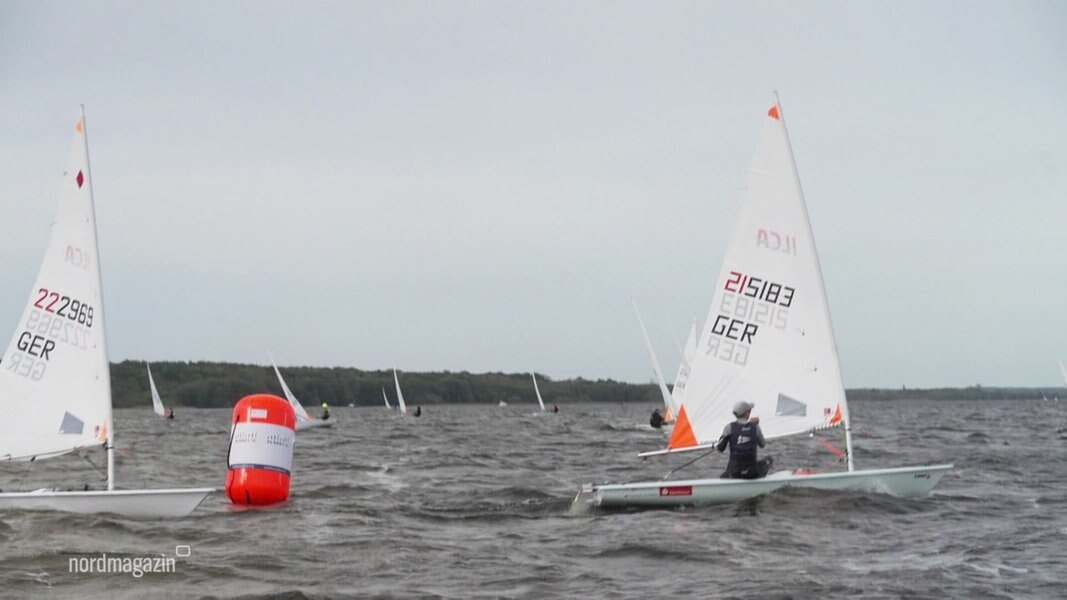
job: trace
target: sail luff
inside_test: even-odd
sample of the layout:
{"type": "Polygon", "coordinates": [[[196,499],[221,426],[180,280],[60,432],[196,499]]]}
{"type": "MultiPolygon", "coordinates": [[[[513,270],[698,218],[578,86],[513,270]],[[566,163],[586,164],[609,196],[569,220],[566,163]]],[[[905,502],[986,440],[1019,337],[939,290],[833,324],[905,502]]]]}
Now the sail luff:
{"type": "Polygon", "coordinates": [[[96,219],[94,190],[88,139],[88,131],[85,107],[81,105],[81,117],[82,137],[85,155],[86,171],[88,175],[89,213],[91,220],[93,253],[96,259],[97,295],[96,303],[100,314],[100,334],[99,338],[103,360],[102,367],[97,376],[103,380],[104,394],[107,399],[105,425],[107,432],[106,442],[107,462],[107,490],[113,490],[115,485],[113,408],[111,397],[110,366],[107,346],[106,323],[101,269],[99,255],[98,231],[96,219]]]}

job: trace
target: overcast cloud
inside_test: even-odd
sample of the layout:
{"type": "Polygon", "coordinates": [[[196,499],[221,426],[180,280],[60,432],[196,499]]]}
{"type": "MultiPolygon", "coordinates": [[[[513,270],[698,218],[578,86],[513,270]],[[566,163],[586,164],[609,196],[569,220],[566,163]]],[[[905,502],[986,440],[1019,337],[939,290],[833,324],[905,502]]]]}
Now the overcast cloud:
{"type": "Polygon", "coordinates": [[[112,359],[266,361],[269,351],[283,364],[422,370],[537,371],[553,376],[647,381],[651,373],[628,299],[637,298],[667,372],[678,364],[667,313],[681,334],[693,316],[704,319],[763,114],[779,90],[818,244],[847,386],[1059,385],[1057,358],[1067,359],[1067,126],[1063,115],[1067,93],[1067,5],[1057,2],[363,2],[0,2],[0,336],[13,331],[40,262],[77,105],[87,106],[112,359]]]}

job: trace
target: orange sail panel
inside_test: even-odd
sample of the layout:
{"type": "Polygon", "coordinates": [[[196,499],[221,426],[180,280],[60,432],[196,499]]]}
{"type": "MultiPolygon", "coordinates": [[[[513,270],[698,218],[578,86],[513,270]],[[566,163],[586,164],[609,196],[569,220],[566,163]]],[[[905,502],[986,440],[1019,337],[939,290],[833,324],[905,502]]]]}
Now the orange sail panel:
{"type": "Polygon", "coordinates": [[[675,425],[668,443],[668,448],[673,449],[696,446],[698,443],[694,434],[686,412],[685,406],[682,406],[679,410],[675,425]]]}

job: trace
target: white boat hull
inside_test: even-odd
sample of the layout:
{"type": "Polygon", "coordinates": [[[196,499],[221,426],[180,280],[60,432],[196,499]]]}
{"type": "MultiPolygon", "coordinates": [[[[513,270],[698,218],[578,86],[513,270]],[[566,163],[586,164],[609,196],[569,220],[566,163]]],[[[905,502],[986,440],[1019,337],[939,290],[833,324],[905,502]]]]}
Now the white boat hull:
{"type": "Polygon", "coordinates": [[[110,513],[132,518],[162,518],[187,516],[193,512],[215,488],[192,488],[187,489],[133,490],[89,491],[65,491],[43,490],[28,492],[0,493],[0,512],[11,510],[45,510],[86,514],[110,513]]]}
{"type": "Polygon", "coordinates": [[[575,499],[575,507],[670,507],[732,503],[768,493],[783,487],[791,487],[883,493],[899,497],[919,497],[927,495],[953,465],[925,466],[802,475],[787,471],[777,472],[763,479],[749,480],[727,479],[701,479],[641,482],[627,484],[585,485],[575,499]]]}
{"type": "Polygon", "coordinates": [[[330,427],[334,425],[336,421],[332,417],[325,420],[317,419],[306,421],[297,420],[295,427],[295,430],[299,431],[307,429],[330,427]]]}

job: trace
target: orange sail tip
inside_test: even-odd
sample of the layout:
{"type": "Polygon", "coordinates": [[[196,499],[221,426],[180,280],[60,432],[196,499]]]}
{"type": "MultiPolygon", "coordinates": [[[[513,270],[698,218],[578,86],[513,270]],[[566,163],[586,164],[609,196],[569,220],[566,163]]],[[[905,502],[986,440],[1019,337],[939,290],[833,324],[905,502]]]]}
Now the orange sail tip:
{"type": "Polygon", "coordinates": [[[779,111],[777,105],[772,105],[767,114],[776,120],[780,120],[779,111]]]}
{"type": "Polygon", "coordinates": [[[837,405],[834,412],[829,421],[829,425],[839,425],[842,421],[842,413],[840,405],[837,405]]]}
{"type": "Polygon", "coordinates": [[[679,410],[671,436],[667,448],[672,449],[695,446],[698,444],[694,434],[684,406],[682,406],[679,410]]]}
{"type": "Polygon", "coordinates": [[[75,127],[76,132],[80,134],[81,133],[83,133],[83,124],[81,120],[79,119],[76,124],[75,127]]]}

